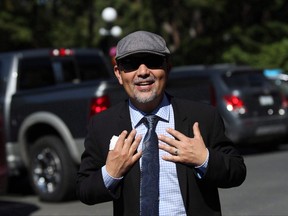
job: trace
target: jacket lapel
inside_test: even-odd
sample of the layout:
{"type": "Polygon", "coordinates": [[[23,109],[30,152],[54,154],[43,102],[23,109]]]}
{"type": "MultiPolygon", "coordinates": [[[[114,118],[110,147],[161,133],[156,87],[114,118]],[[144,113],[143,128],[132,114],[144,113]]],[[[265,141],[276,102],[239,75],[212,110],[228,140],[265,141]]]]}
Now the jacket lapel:
{"type": "Polygon", "coordinates": [[[122,132],[124,130],[128,130],[129,133],[129,130],[132,130],[131,120],[130,117],[128,103],[126,100],[125,103],[122,104],[124,105],[119,108],[119,118],[117,123],[118,123],[119,130],[122,132]]]}

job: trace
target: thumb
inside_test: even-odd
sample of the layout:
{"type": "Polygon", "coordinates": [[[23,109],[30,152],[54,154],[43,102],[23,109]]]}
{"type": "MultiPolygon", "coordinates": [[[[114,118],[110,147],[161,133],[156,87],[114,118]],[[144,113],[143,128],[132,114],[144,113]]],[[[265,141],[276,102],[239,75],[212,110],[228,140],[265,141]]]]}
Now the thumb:
{"type": "Polygon", "coordinates": [[[199,127],[199,123],[197,122],[195,122],[193,126],[194,139],[195,138],[201,138],[201,135],[199,127]]]}

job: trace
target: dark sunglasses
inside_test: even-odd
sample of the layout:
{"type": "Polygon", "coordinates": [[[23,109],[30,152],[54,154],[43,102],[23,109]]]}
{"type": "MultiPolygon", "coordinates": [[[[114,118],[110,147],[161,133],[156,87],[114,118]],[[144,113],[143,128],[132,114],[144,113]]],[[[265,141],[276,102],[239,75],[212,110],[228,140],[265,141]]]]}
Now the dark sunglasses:
{"type": "Polygon", "coordinates": [[[152,69],[158,69],[163,68],[164,63],[166,59],[165,57],[156,55],[149,55],[145,56],[129,56],[122,59],[118,61],[118,63],[120,70],[122,70],[126,72],[129,72],[137,70],[141,64],[144,64],[147,68],[152,69]]]}

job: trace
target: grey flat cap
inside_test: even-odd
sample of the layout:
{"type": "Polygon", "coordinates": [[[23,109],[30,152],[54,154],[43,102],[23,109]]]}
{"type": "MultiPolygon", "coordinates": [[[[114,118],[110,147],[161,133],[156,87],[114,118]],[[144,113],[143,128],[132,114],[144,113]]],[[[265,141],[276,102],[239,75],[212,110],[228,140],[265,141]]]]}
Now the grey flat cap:
{"type": "Polygon", "coordinates": [[[156,34],[150,32],[144,31],[136,31],[126,36],[118,42],[117,46],[116,55],[116,60],[118,60],[125,57],[133,54],[142,53],[148,53],[155,54],[163,56],[170,55],[170,52],[166,45],[166,43],[164,39],[160,36],[156,34]]]}

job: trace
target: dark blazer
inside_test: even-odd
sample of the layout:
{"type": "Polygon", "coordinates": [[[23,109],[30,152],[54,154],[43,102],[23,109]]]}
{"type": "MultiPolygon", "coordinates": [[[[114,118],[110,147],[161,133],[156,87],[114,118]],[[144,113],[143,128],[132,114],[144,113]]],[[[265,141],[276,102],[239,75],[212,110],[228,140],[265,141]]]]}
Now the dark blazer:
{"type": "MultiPolygon", "coordinates": [[[[197,121],[199,125],[202,136],[210,154],[207,172],[202,179],[196,178],[194,167],[181,164],[176,164],[178,177],[181,191],[187,215],[197,215],[206,216],[221,215],[220,200],[219,202],[218,188],[228,188],[238,186],[245,180],[246,174],[246,168],[243,159],[230,141],[224,134],[224,124],[216,109],[208,105],[171,97],[171,102],[173,107],[175,118],[175,129],[190,137],[193,137],[192,125],[197,121]]],[[[88,134],[85,141],[85,150],[82,156],[82,160],[77,179],[77,196],[82,202],[90,205],[107,201],[113,201],[114,211],[114,215],[139,215],[140,207],[140,169],[138,161],[124,177],[116,191],[112,193],[105,187],[102,176],[101,167],[105,165],[106,158],[108,153],[110,140],[113,135],[118,135],[124,130],[132,130],[131,123],[127,101],[119,104],[95,116],[91,121],[88,130],[88,134]]]]}

